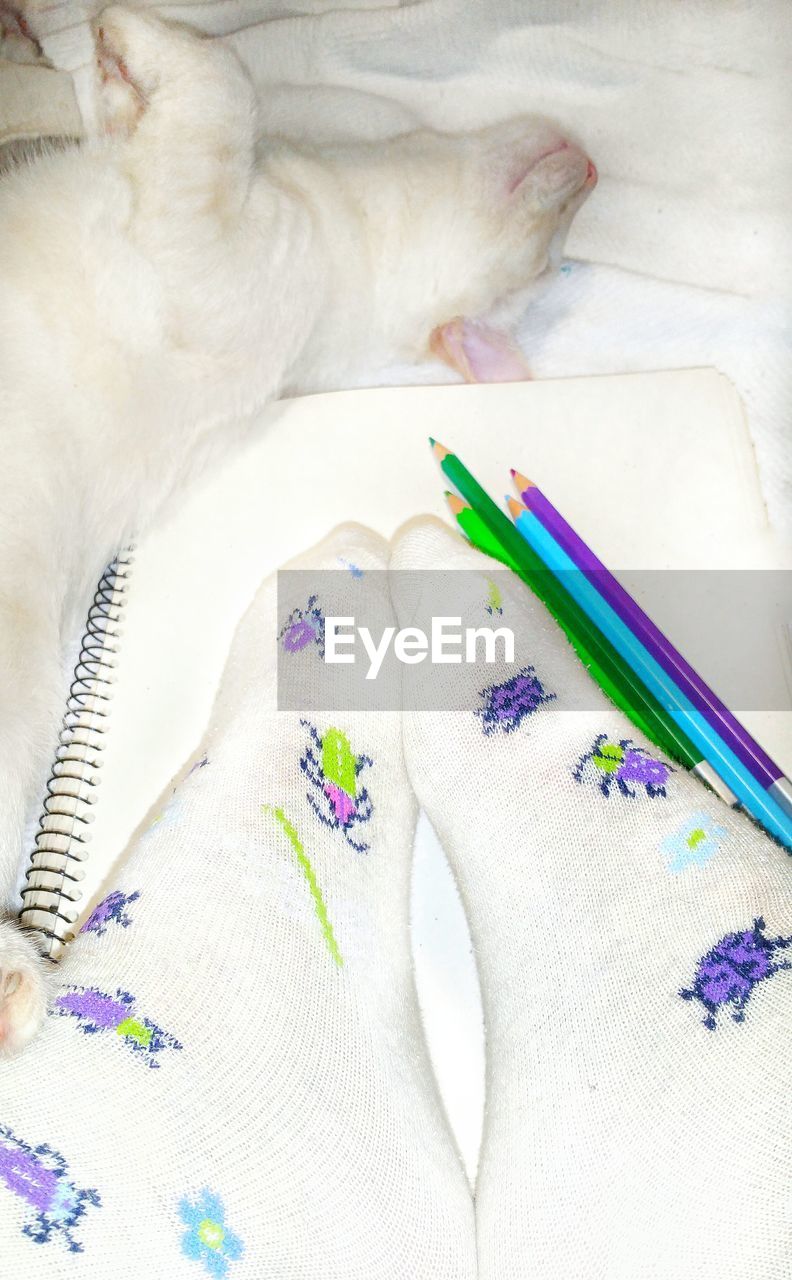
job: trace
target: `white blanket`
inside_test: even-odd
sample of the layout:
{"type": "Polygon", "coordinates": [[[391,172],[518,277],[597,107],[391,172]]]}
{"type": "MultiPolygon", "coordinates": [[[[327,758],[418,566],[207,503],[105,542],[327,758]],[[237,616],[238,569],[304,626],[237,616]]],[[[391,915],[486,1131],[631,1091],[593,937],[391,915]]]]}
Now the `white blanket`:
{"type": "MultiPolygon", "coordinates": [[[[600,169],[600,185],[575,222],[568,246],[570,257],[596,266],[573,265],[526,319],[521,333],[536,374],[561,376],[711,363],[733,378],[746,402],[768,507],[775,523],[792,531],[792,386],[789,364],[792,279],[789,214],[792,204],[792,152],[787,141],[792,99],[792,7],[785,0],[509,0],[423,0],[403,6],[344,0],[344,9],[330,10],[333,0],[227,0],[198,4],[187,1],[156,8],[230,41],[248,65],[259,89],[263,128],[299,137],[382,136],[423,123],[450,130],[477,126],[529,110],[550,115],[584,143],[600,169]]],[[[72,3],[49,8],[44,47],[57,66],[73,71],[83,119],[90,120],[90,44],[85,7],[72,3]]],[[[429,372],[371,370],[364,381],[413,380],[429,372]]]]}

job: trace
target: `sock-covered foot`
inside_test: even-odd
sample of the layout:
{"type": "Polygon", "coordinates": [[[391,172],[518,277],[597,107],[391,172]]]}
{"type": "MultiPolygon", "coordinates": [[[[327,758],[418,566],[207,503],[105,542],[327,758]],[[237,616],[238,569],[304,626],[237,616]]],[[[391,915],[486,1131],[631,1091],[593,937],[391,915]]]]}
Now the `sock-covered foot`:
{"type": "Polygon", "coordinates": [[[433,521],[408,528],[394,548],[390,569],[427,570],[408,582],[399,620],[422,626],[436,596],[437,574],[466,569],[463,625],[510,627],[529,644],[521,669],[458,666],[450,712],[418,711],[405,716],[405,751],[411,780],[451,859],[467,908],[481,976],[488,1045],[488,1097],[477,1193],[479,1280],[789,1280],[791,1263],[792,1111],[789,1052],[792,1017],[792,862],[784,851],[649,744],[594,688],[561,633],[527,589],[433,521]]]}
{"type": "Polygon", "coordinates": [[[408,894],[415,805],[404,774],[399,716],[315,711],[325,613],[351,613],[362,579],[387,565],[385,545],[361,529],[346,527],[299,564],[304,593],[277,606],[275,580],[264,586],[239,628],[205,740],[179,784],[168,796],[64,961],[43,1033],[27,1051],[0,1071],[0,1229],[4,1275],[51,1280],[65,1276],[194,1278],[204,1274],[242,1280],[472,1280],[475,1270],[472,1199],[438,1103],[419,1024],[408,935],[408,894]],[[276,712],[276,649],[306,695],[306,711],[276,712]]]}

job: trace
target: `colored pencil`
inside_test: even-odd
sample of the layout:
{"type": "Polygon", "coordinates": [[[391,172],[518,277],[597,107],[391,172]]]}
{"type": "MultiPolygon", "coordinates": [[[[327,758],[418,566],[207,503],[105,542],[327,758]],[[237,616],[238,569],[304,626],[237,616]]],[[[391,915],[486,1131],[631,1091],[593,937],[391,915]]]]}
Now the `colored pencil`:
{"type": "MultiPolygon", "coordinates": [[[[696,762],[695,750],[690,743],[690,755],[679,760],[676,741],[667,741],[661,725],[656,721],[643,719],[638,709],[625,698],[619,686],[612,681],[608,673],[597,664],[596,660],[586,649],[583,642],[558,618],[550,605],[543,601],[551,614],[564,631],[580,659],[602,690],[642,731],[651,741],[687,767],[696,762]]],[[[445,493],[449,507],[465,537],[479,550],[509,567],[530,587],[530,579],[501,547],[473,508],[456,495],[445,493]]]]}
{"type": "Polygon", "coordinates": [[[555,575],[601,633],[608,640],[692,742],[749,813],[788,848],[792,848],[792,820],[751,773],[652,655],[602,596],[535,515],[513,497],[506,500],[517,529],[538,557],[555,575]]]}
{"type": "Polygon", "coordinates": [[[644,729],[648,737],[674,759],[693,771],[730,803],[734,802],[734,797],[661,705],[644,687],[640,680],[616,651],[598,632],[574,600],[526,543],[519,532],[455,455],[443,445],[430,438],[433,451],[444,473],[473,508],[491,535],[519,567],[520,576],[548,609],[565,632],[595,680],[602,671],[609,684],[620,691],[618,704],[633,721],[642,727],[652,725],[652,731],[644,729]]]}
{"type": "Polygon", "coordinates": [[[513,470],[512,475],[525,505],[537,518],[623,621],[645,646],[662,668],[667,672],[690,701],[712,725],[753,776],[765,787],[776,802],[792,817],[792,783],[752,736],[643,610],[537,486],[525,476],[513,470]]]}
{"type": "Polygon", "coordinates": [[[469,541],[485,554],[499,561],[505,566],[519,573],[519,568],[516,563],[496,539],[467,502],[447,490],[445,496],[449,507],[459,526],[469,541]]]}

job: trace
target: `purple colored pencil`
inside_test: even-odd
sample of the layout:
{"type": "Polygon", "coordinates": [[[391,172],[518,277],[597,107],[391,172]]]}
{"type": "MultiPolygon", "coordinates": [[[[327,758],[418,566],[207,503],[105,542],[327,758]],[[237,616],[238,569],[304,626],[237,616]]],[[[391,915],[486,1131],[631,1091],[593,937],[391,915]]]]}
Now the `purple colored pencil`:
{"type": "Polygon", "coordinates": [[[774,762],[615,578],[536,485],[518,472],[512,470],[512,475],[526,505],[623,621],[640,640],[662,668],[668,673],[698,710],[716,730],[750,772],[788,813],[792,814],[792,786],[780,767],[774,762]]]}

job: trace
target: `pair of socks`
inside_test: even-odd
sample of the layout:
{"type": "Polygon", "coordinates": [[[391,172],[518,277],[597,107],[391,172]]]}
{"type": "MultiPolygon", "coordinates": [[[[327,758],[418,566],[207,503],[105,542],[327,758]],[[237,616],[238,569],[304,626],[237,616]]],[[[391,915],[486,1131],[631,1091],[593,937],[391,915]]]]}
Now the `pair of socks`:
{"type": "Polygon", "coordinates": [[[31,1277],[222,1277],[271,1280],[789,1280],[792,1113],[786,1058],[792,1011],[791,869],[785,853],[650,747],[594,690],[555,625],[518,582],[501,573],[495,606],[490,564],[433,521],[408,526],[391,548],[363,529],[345,526],[292,567],[320,576],[322,589],[280,604],[274,580],[266,582],[240,625],[202,746],[150,816],[116,880],[58,969],[43,1033],[24,1053],[0,1065],[0,1241],[4,1274],[31,1277]],[[520,669],[461,665],[448,711],[318,712],[326,616],[350,616],[368,578],[395,626],[415,618],[422,575],[398,575],[392,600],[384,573],[396,570],[468,570],[467,622],[482,626],[485,608],[530,640],[531,662],[520,669]],[[417,797],[441,837],[466,906],[480,971],[487,1037],[487,1103],[475,1202],[443,1114],[423,1039],[409,945],[409,880],[417,797]],[[277,651],[305,696],[305,711],[277,711],[277,651]]]}

